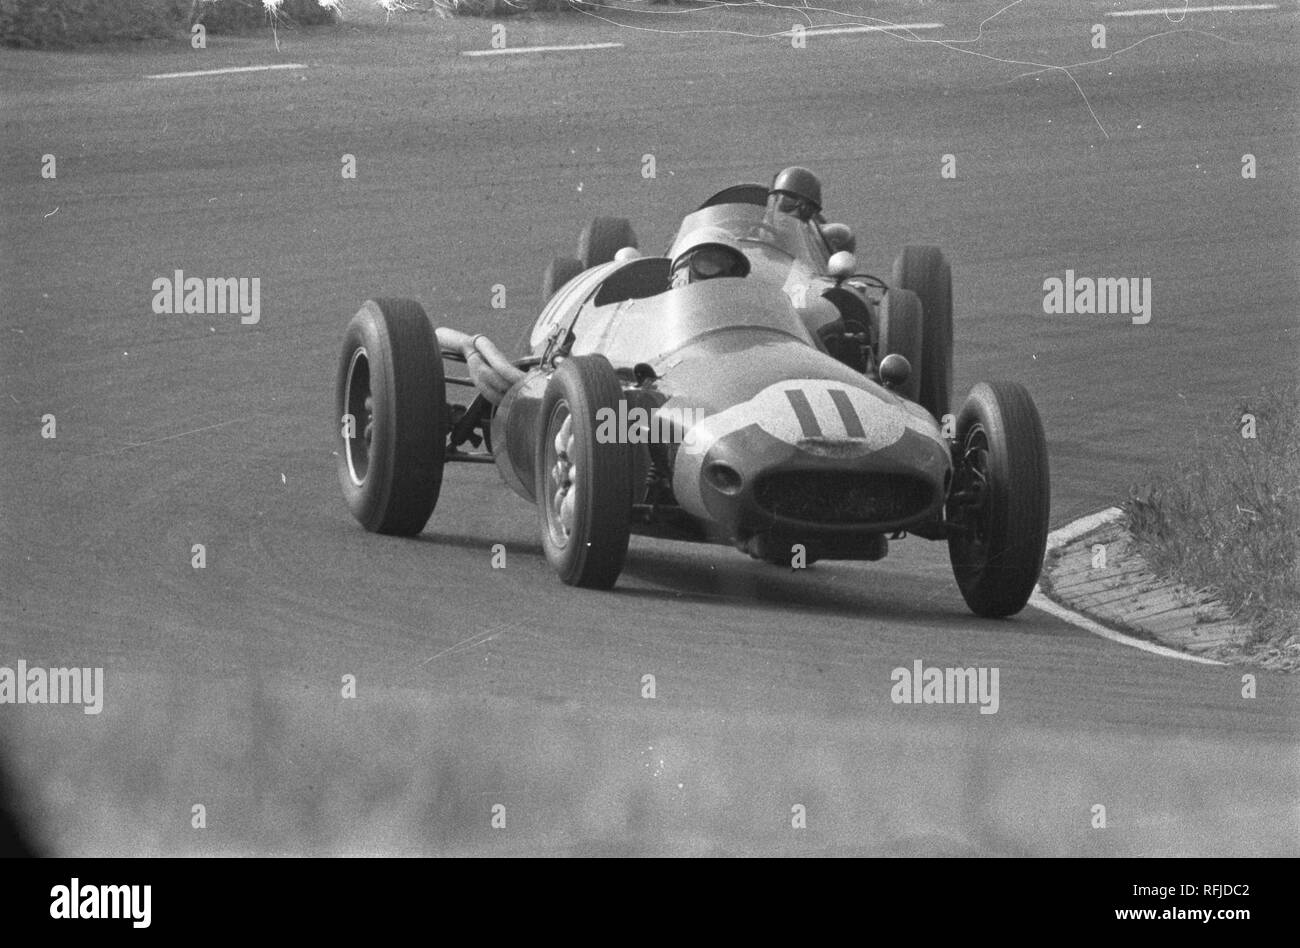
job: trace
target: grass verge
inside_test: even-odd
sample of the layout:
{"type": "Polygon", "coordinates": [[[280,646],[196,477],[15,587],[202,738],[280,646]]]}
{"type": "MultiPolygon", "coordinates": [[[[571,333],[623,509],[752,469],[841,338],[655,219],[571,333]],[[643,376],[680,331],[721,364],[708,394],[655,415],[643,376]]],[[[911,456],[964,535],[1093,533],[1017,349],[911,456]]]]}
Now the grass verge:
{"type": "Polygon", "coordinates": [[[1232,417],[1209,427],[1220,435],[1195,439],[1187,455],[1169,471],[1150,475],[1144,483],[1133,488],[1123,507],[1126,524],[1138,550],[1154,570],[1189,586],[1213,593],[1237,620],[1251,627],[1254,647],[1280,646],[1300,629],[1300,570],[1296,561],[1300,539],[1300,384],[1262,393],[1237,407],[1232,417]]]}
{"type": "Polygon", "coordinates": [[[272,23],[302,25],[337,23],[338,13],[329,5],[323,6],[316,0],[282,0],[272,16],[260,0],[81,0],[0,0],[0,45],[24,48],[74,48],[99,44],[156,38],[179,38],[190,24],[201,22],[210,33],[225,33],[264,28],[272,23]]]}
{"type": "Polygon", "coordinates": [[[72,47],[127,40],[144,39],[174,35],[183,23],[189,3],[182,0],[0,0],[0,45],[27,48],[72,47]]]}

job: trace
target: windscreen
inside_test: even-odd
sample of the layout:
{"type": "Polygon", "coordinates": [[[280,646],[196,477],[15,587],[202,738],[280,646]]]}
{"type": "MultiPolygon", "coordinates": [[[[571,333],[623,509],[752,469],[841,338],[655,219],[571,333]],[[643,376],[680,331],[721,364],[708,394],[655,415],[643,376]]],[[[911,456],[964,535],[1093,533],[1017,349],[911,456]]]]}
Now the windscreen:
{"type": "Polygon", "coordinates": [[[708,227],[721,229],[743,244],[759,245],[745,248],[747,252],[761,251],[759,247],[801,260],[818,270],[824,269],[828,256],[825,245],[813,223],[801,221],[796,217],[751,204],[723,204],[704,208],[690,214],[683,221],[667,256],[674,257],[679,251],[679,245],[701,229],[708,227]]]}
{"type": "Polygon", "coordinates": [[[778,286],[748,278],[719,278],[672,289],[653,297],[584,310],[574,324],[574,354],[604,353],[615,366],[631,366],[638,362],[653,363],[697,338],[717,332],[749,332],[757,335],[780,334],[816,347],[811,336],[778,286]]]}

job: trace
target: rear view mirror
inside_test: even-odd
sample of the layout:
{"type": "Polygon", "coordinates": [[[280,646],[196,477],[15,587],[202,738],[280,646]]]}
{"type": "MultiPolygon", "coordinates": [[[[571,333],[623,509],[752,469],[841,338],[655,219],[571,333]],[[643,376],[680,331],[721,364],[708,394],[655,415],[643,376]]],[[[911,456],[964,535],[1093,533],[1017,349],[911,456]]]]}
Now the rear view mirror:
{"type": "Polygon", "coordinates": [[[838,251],[831,256],[828,262],[828,274],[837,281],[842,281],[856,271],[857,265],[856,258],[852,253],[845,251],[838,251]]]}

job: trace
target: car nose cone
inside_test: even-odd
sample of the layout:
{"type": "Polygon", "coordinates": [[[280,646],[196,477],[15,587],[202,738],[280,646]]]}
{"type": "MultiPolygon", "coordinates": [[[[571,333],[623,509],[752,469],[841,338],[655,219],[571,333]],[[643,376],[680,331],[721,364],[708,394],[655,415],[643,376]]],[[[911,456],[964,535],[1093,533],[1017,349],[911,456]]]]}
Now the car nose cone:
{"type": "Polygon", "coordinates": [[[899,520],[909,511],[929,510],[940,496],[951,459],[932,419],[897,399],[832,380],[798,379],[769,385],[748,400],[704,419],[693,427],[676,458],[672,485],[679,504],[697,516],[734,522],[737,518],[799,510],[806,521],[818,497],[840,498],[830,505],[850,512],[847,520],[869,521],[877,509],[890,515],[880,519],[899,520]],[[867,495],[896,493],[910,499],[898,506],[875,500],[867,495]]]}

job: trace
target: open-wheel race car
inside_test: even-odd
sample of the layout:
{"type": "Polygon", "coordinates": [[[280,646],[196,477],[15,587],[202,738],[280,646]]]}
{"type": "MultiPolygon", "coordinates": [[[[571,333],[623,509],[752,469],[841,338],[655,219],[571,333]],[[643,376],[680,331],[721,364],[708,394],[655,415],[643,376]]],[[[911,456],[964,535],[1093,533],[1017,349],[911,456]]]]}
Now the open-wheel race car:
{"type": "Polygon", "coordinates": [[[610,589],[623,569],[631,534],[731,545],[759,559],[795,567],[824,560],[878,560],[905,535],[945,541],[964,601],[980,616],[1008,616],[1024,608],[1043,561],[1049,514],[1049,471],[1044,431],[1030,395],[1017,382],[978,383],[952,416],[952,296],[949,264],[936,246],[907,246],[895,261],[890,282],[858,271],[852,230],[822,217],[820,182],[804,168],[788,168],[769,185],[741,184],[720,191],[685,217],[664,256],[643,255],[627,220],[598,217],[582,233],[576,257],[558,257],[545,269],[543,309],[512,357],[483,337],[432,326],[418,302],[388,299],[367,300],[347,328],[337,379],[337,411],[342,420],[338,470],[350,511],[368,531],[398,535],[420,534],[437,504],[446,462],[493,463],[508,487],[536,505],[544,553],[565,584],[610,589]],[[468,405],[448,403],[448,384],[473,389],[468,405]],[[443,361],[465,363],[468,379],[446,376],[443,361]]]}

